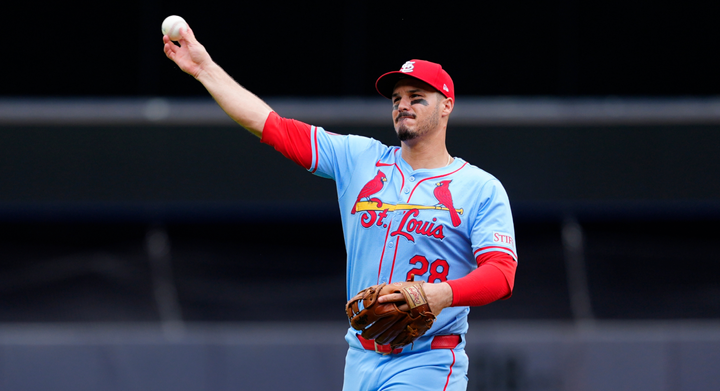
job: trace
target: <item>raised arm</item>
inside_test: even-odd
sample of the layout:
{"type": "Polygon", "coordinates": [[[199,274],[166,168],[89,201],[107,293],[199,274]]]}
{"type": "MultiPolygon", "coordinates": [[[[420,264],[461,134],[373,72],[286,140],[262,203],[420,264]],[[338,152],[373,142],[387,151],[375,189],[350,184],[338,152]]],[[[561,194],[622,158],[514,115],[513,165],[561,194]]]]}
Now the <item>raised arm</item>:
{"type": "Polygon", "coordinates": [[[194,77],[202,83],[222,109],[235,121],[256,136],[261,137],[265,122],[272,109],[262,100],[239,84],[214,62],[204,47],[197,40],[189,27],[181,31],[181,38],[178,42],[180,46],[175,45],[167,35],[163,36],[164,50],[166,56],[177,64],[180,69],[194,77]]]}

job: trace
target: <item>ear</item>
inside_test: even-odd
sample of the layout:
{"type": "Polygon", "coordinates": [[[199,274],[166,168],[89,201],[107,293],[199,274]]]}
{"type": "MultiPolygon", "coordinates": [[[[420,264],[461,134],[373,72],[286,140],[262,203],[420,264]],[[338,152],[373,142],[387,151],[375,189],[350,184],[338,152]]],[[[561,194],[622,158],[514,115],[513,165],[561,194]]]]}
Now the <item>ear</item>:
{"type": "Polygon", "coordinates": [[[440,102],[441,108],[441,116],[442,116],[446,117],[450,115],[454,108],[454,101],[452,98],[448,98],[441,94],[439,94],[441,98],[442,98],[440,102]]]}

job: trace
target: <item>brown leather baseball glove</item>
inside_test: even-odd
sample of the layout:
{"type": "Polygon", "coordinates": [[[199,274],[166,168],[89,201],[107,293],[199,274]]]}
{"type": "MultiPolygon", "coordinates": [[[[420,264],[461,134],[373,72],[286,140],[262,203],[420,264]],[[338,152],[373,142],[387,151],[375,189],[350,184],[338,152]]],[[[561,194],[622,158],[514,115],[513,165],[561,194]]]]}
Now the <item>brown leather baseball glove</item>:
{"type": "Polygon", "coordinates": [[[374,339],[376,343],[382,345],[389,344],[394,349],[412,343],[430,329],[436,317],[430,310],[423,287],[424,281],[374,285],[361,291],[346,304],[346,312],[351,324],[354,329],[362,331],[362,337],[370,340],[374,339]],[[381,296],[394,293],[402,293],[406,302],[378,303],[377,299],[381,296]],[[399,307],[406,303],[409,309],[403,312],[399,307]]]}

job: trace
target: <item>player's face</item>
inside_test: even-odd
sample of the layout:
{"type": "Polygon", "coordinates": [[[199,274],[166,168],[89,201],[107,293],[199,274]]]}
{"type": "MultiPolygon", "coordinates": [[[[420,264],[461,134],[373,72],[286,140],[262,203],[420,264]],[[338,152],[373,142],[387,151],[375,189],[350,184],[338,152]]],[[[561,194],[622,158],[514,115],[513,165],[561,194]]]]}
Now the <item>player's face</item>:
{"type": "Polygon", "coordinates": [[[400,141],[409,141],[420,137],[439,128],[442,96],[433,88],[426,83],[415,79],[404,79],[396,84],[392,97],[393,107],[392,115],[396,132],[400,141]]]}

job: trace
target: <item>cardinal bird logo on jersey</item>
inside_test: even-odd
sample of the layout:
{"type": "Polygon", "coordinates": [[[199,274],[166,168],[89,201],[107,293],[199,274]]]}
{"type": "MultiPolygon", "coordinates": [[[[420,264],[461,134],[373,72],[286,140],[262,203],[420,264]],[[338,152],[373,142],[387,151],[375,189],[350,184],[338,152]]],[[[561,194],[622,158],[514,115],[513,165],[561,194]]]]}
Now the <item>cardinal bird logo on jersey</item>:
{"type": "Polygon", "coordinates": [[[433,192],[435,196],[439,203],[449,209],[450,214],[452,223],[454,227],[460,226],[461,221],[458,212],[454,207],[451,193],[449,189],[449,185],[452,180],[447,180],[436,183],[436,187],[433,192]]]}
{"type": "MultiPolygon", "coordinates": [[[[375,177],[368,182],[361,190],[357,198],[356,203],[360,201],[364,198],[368,198],[372,195],[380,191],[383,187],[385,182],[387,182],[387,179],[385,175],[382,171],[378,171],[375,177]]],[[[354,205],[351,211],[351,215],[356,213],[356,205],[354,205]]]]}

